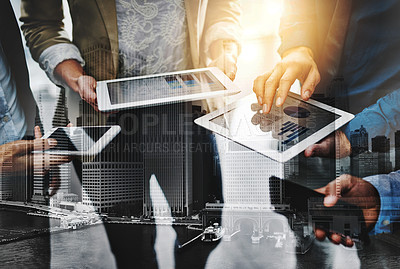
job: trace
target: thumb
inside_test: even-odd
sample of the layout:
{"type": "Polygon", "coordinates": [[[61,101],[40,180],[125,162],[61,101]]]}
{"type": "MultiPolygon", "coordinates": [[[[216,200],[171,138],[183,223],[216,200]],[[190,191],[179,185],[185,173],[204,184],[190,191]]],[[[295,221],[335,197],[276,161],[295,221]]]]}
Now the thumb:
{"type": "Polygon", "coordinates": [[[319,144],[314,144],[309,146],[305,149],[304,153],[305,157],[313,157],[315,154],[315,152],[318,148],[319,144]]]}
{"type": "Polygon", "coordinates": [[[326,139],[320,143],[312,145],[306,148],[305,153],[304,151],[305,157],[330,157],[332,153],[330,147],[331,146],[330,144],[331,140],[330,139],[326,139]]]}
{"type": "Polygon", "coordinates": [[[337,203],[338,199],[337,195],[336,194],[336,180],[332,180],[327,186],[314,190],[320,193],[325,195],[324,200],[324,206],[327,207],[331,207],[335,205],[337,203]]]}
{"type": "Polygon", "coordinates": [[[332,207],[337,203],[338,199],[338,197],[334,194],[330,194],[326,196],[325,195],[324,202],[324,206],[328,207],[332,207]]]}

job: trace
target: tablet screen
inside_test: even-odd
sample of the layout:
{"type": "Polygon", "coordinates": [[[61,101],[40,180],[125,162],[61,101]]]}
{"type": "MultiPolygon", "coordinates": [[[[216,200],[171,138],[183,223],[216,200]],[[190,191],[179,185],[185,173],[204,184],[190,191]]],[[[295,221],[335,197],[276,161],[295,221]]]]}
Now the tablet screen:
{"type": "Polygon", "coordinates": [[[274,105],[270,113],[266,115],[262,113],[262,107],[257,103],[245,103],[210,120],[215,124],[229,130],[229,135],[237,141],[244,141],[254,143],[255,147],[265,150],[270,150],[282,152],[294,146],[305,139],[333,122],[342,116],[289,96],[283,106],[279,108],[274,105]]]}
{"type": "Polygon", "coordinates": [[[57,145],[49,150],[74,151],[86,151],[90,149],[111,127],[72,127],[68,128],[57,128],[49,137],[57,140],[57,145]]]}
{"type": "Polygon", "coordinates": [[[174,97],[185,95],[224,90],[226,89],[222,83],[209,71],[204,71],[200,72],[194,72],[182,74],[178,74],[155,77],[111,82],[107,83],[108,91],[110,98],[111,105],[126,103],[145,101],[155,99],[174,97]]]}

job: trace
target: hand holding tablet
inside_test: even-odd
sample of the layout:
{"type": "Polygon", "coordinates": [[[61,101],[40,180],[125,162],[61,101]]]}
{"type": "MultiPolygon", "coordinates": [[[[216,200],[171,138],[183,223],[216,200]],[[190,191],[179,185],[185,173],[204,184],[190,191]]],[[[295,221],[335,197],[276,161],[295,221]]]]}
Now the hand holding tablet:
{"type": "Polygon", "coordinates": [[[104,112],[138,107],[151,106],[168,103],[190,101],[198,100],[239,93],[240,91],[224,73],[216,67],[211,68],[207,68],[152,75],[129,78],[111,80],[98,82],[97,87],[97,97],[99,110],[104,112]]]}
{"type": "Polygon", "coordinates": [[[353,118],[353,115],[343,111],[313,100],[303,101],[299,95],[290,92],[287,99],[282,107],[277,107],[273,106],[269,114],[264,114],[254,94],[250,95],[223,108],[195,120],[195,122],[200,125],[273,159],[280,162],[285,162],[297,155],[311,145],[319,141],[342,126],[353,118]]]}

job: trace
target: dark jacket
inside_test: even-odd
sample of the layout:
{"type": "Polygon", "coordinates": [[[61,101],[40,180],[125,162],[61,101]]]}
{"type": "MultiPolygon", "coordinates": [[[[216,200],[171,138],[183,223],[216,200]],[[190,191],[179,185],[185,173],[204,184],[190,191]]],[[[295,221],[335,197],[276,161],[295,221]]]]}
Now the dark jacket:
{"type": "Polygon", "coordinates": [[[303,46],[309,47],[313,51],[315,60],[321,74],[321,83],[317,86],[322,89],[328,85],[337,72],[340,62],[347,31],[348,24],[351,14],[352,0],[285,0],[284,7],[284,13],[282,16],[280,28],[280,34],[282,42],[278,52],[282,55],[286,51],[292,48],[303,46]]]}

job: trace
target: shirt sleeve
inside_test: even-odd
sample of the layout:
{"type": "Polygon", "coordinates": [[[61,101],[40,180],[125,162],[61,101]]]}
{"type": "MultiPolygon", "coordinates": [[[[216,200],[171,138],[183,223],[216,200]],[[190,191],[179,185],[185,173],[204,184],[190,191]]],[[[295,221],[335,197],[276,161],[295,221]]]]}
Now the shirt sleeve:
{"type": "Polygon", "coordinates": [[[362,124],[367,131],[371,139],[377,136],[382,135],[389,137],[391,133],[395,131],[400,129],[400,89],[399,89],[381,98],[373,105],[363,110],[363,111],[356,115],[356,117],[345,127],[344,132],[350,141],[350,132],[360,128],[362,124]]]}
{"type": "Polygon", "coordinates": [[[377,222],[372,232],[376,234],[385,232],[386,233],[390,233],[391,231],[390,227],[392,222],[400,221],[400,217],[397,212],[400,212],[400,170],[387,174],[370,176],[363,179],[372,184],[377,190],[380,196],[381,202],[380,214],[377,222]]]}
{"type": "Polygon", "coordinates": [[[40,67],[44,70],[51,81],[57,85],[65,86],[61,80],[57,79],[54,75],[54,71],[57,65],[66,60],[74,59],[74,60],[78,61],[83,67],[85,63],[80,53],[78,48],[74,45],[70,43],[64,43],[62,44],[57,44],[47,48],[43,52],[39,57],[39,61],[40,67]]]}
{"type": "Polygon", "coordinates": [[[290,49],[302,46],[310,48],[316,56],[317,50],[317,28],[315,0],[305,0],[301,1],[291,0],[283,0],[284,7],[279,30],[279,34],[281,38],[281,44],[278,51],[281,56],[290,49]]]}
{"type": "Polygon", "coordinates": [[[231,41],[236,43],[238,47],[239,54],[241,50],[241,38],[242,36],[241,19],[242,10],[240,4],[240,0],[214,0],[208,2],[207,12],[206,17],[204,28],[204,34],[202,42],[202,45],[205,50],[206,57],[207,55],[208,57],[210,45],[214,42],[218,40],[224,40],[231,41]]]}

